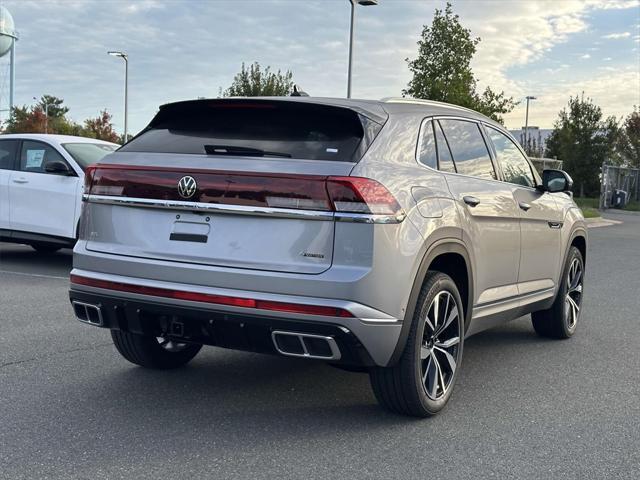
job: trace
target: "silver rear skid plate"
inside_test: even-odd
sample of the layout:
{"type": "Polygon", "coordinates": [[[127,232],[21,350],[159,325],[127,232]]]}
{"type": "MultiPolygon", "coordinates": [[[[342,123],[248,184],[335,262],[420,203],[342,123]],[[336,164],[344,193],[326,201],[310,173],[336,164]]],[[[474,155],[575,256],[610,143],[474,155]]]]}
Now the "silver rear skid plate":
{"type": "Polygon", "coordinates": [[[341,352],[334,338],[329,336],[283,331],[273,331],[271,335],[274,346],[278,353],[289,356],[313,359],[330,360],[339,360],[341,357],[341,352]]]}

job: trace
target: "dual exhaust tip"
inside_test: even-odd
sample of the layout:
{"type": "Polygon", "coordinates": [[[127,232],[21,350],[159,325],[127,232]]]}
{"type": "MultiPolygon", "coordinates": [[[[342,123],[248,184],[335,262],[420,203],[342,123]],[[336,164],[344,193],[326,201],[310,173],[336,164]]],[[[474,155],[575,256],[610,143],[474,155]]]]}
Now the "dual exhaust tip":
{"type": "MultiPolygon", "coordinates": [[[[334,338],[329,336],[276,330],[271,333],[272,341],[277,352],[283,355],[303,358],[338,361],[341,357],[341,352],[334,338]]],[[[97,326],[104,326],[101,306],[73,300],[72,304],[76,318],[82,322],[97,326]]]]}
{"type": "Polygon", "coordinates": [[[312,359],[331,360],[339,360],[341,357],[341,352],[334,338],[329,336],[283,331],[273,331],[271,335],[274,346],[278,353],[289,356],[299,357],[312,359]]]}
{"type": "Polygon", "coordinates": [[[96,326],[103,326],[104,324],[101,310],[100,306],[78,301],[74,300],[72,304],[77,319],[83,322],[96,326]]]}

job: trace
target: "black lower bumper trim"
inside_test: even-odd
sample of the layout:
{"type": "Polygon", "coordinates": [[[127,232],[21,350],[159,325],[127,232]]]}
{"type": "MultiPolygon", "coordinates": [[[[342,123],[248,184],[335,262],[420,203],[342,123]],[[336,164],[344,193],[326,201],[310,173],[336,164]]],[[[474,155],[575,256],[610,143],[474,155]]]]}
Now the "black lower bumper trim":
{"type": "Polygon", "coordinates": [[[373,366],[374,362],[364,347],[351,332],[346,332],[337,325],[320,322],[300,321],[261,316],[245,315],[158,303],[150,301],[140,301],[74,290],[70,290],[70,300],[99,306],[102,318],[102,327],[143,335],[168,337],[184,341],[232,349],[279,355],[273,344],[271,334],[275,330],[279,330],[330,336],[334,338],[341,352],[341,359],[336,363],[358,366],[373,366]]]}

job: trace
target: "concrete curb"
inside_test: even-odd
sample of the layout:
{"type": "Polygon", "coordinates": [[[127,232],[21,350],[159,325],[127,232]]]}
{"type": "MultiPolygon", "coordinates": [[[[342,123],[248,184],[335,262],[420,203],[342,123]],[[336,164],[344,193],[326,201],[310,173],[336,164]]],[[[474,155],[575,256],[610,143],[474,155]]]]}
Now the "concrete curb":
{"type": "Polygon", "coordinates": [[[587,228],[596,228],[610,226],[623,223],[622,221],[607,219],[600,217],[590,218],[585,219],[586,225],[587,223],[587,228]]]}

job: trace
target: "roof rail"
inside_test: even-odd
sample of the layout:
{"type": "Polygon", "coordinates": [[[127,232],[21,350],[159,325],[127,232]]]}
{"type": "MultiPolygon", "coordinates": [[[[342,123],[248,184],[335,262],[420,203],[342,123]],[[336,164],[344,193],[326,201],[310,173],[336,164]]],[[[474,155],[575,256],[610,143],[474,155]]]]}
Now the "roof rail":
{"type": "Polygon", "coordinates": [[[388,103],[400,103],[419,104],[423,105],[444,106],[448,108],[458,109],[458,110],[470,112],[476,114],[480,113],[471,109],[464,107],[448,103],[430,100],[411,98],[413,97],[385,97],[380,100],[381,102],[388,103]]]}

